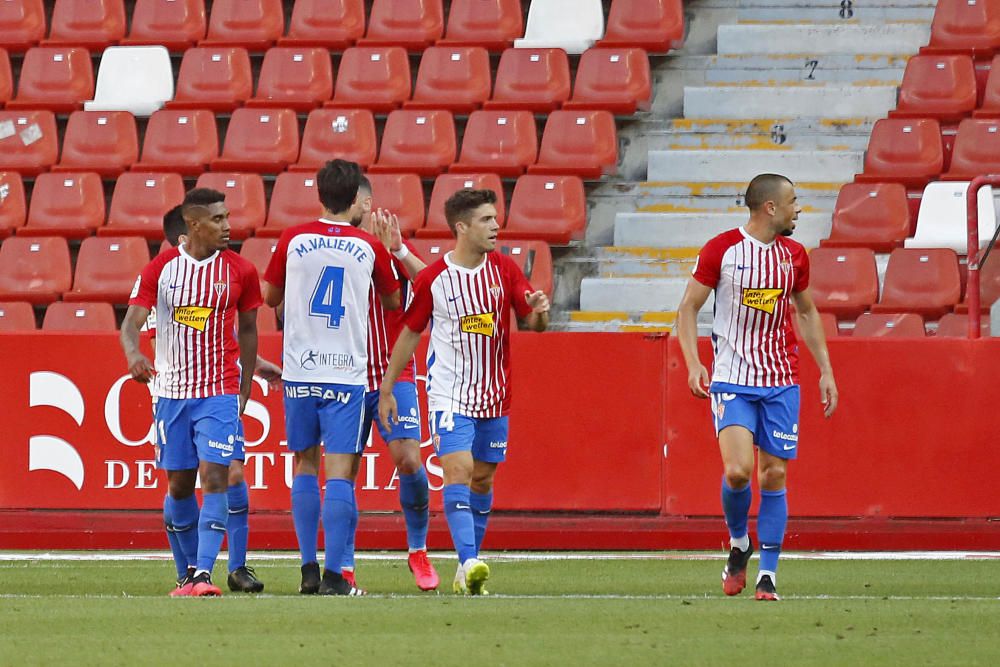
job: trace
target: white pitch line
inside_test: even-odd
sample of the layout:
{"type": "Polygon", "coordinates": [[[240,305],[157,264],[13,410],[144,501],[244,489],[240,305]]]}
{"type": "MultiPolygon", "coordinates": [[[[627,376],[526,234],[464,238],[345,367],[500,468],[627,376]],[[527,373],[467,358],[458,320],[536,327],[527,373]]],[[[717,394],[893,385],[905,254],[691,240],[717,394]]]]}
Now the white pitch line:
{"type": "MultiPolygon", "coordinates": [[[[722,602],[732,605],[731,598],[705,595],[654,594],[640,595],[616,594],[570,594],[558,595],[536,594],[494,594],[479,598],[434,594],[369,594],[365,598],[382,600],[405,599],[454,599],[458,598],[472,600],[530,600],[655,601],[722,602]]],[[[910,601],[947,602],[1000,602],[1000,597],[976,596],[908,596],[892,595],[888,596],[868,595],[782,595],[782,601],[860,601],[887,602],[910,601]]],[[[50,595],[32,594],[0,594],[0,599],[28,600],[35,599],[78,599],[109,600],[132,599],[152,600],[169,599],[164,595],[130,595],[124,593],[120,595],[102,594],[54,594],[50,595]]],[[[287,595],[262,594],[253,596],[241,595],[232,595],[225,598],[238,600],[273,599],[305,599],[302,595],[292,594],[287,595]]]]}

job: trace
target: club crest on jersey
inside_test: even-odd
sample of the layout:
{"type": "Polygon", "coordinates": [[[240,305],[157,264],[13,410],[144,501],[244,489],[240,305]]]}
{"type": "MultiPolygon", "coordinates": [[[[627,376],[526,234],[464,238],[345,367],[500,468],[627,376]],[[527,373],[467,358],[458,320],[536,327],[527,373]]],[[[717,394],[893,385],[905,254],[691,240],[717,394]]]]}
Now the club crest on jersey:
{"type": "Polygon", "coordinates": [[[492,295],[494,299],[499,299],[501,292],[501,288],[499,284],[495,284],[490,286],[489,291],[491,295],[492,295]]]}
{"type": "Polygon", "coordinates": [[[489,337],[495,336],[495,324],[494,313],[490,312],[488,313],[467,315],[460,317],[460,328],[463,333],[477,334],[489,337]]]}
{"type": "Polygon", "coordinates": [[[204,332],[209,318],[214,311],[214,308],[198,306],[181,306],[175,308],[173,312],[173,319],[176,323],[204,332]]]}
{"type": "Polygon", "coordinates": [[[772,315],[778,299],[782,294],[784,289],[777,289],[765,288],[761,289],[755,288],[744,288],[743,290],[741,302],[744,306],[765,312],[772,315]]]}

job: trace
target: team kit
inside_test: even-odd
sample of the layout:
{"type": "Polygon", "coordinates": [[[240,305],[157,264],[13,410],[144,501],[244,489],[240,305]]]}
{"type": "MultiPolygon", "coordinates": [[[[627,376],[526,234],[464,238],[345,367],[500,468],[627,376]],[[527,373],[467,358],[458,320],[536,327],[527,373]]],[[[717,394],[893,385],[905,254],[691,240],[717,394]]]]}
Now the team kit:
{"type": "MultiPolygon", "coordinates": [[[[361,455],[374,426],[385,441],[399,475],[399,501],[406,527],[408,566],[420,591],[438,590],[441,581],[427,554],[429,487],[420,452],[421,427],[414,356],[422,334],[428,329],[426,389],[430,438],[443,472],[443,510],[458,561],[451,590],[460,595],[489,595],[490,565],[479,556],[492,508],[494,475],[506,457],[511,406],[511,312],[522,330],[541,332],[548,328],[550,303],[509,256],[497,251],[497,192],[460,189],[445,202],[444,216],[456,240],[454,249],[428,265],[401,236],[397,218],[373,201],[371,187],[357,163],[332,159],[316,174],[322,217],[283,230],[261,281],[254,265],[230,248],[228,213],[223,193],[198,187],[164,218],[164,232],[173,246],[153,259],[136,280],[120,335],[131,377],[148,385],[153,396],[157,464],[167,475],[163,522],[177,572],[172,597],[220,596],[211,574],[225,538],[228,542],[228,588],[235,592],[258,593],[265,588],[247,562],[249,497],[242,473],[244,454],[241,418],[255,373],[283,391],[287,445],[294,458],[290,513],[301,557],[299,594],[365,596],[355,576],[354,539],[360,515],[354,486],[361,455]],[[257,356],[256,310],[274,307],[283,331],[281,367],[257,356]],[[153,361],[140,352],[140,331],[156,335],[153,361]],[[323,527],[323,566],[319,556],[319,526],[323,527]]],[[[798,211],[791,180],[764,173],[747,187],[748,224],[712,239],[702,250],[679,310],[677,328],[694,396],[709,399],[724,464],[721,501],[732,544],[722,579],[727,596],[742,592],[754,544],[747,531],[755,451],[761,498],[757,536],[762,558],[754,597],[776,601],[776,571],[787,515],[785,464],[797,455],[799,401],[793,303],[802,337],[821,370],[821,392],[828,417],[838,401],[821,326],[808,293],[808,255],[790,237],[798,211]],[[716,355],[711,376],[697,358],[696,314],[713,290],[716,294],[713,333],[716,355]]]]}

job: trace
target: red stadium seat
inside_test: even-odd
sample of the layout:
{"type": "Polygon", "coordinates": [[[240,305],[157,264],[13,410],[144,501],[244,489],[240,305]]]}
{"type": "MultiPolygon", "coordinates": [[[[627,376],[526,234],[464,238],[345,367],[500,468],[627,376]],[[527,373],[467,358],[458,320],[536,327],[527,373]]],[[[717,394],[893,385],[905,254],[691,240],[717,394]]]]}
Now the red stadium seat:
{"type": "Polygon", "coordinates": [[[263,305],[257,309],[257,329],[258,333],[274,333],[279,331],[277,318],[274,308],[268,307],[263,305]]]}
{"type": "Polygon", "coordinates": [[[122,111],[75,111],[70,115],[63,142],[60,163],[53,167],[53,171],[91,171],[106,177],[114,177],[126,170],[137,160],[139,152],[135,117],[130,113],[122,111]]]}
{"type": "Polygon", "coordinates": [[[536,290],[541,290],[551,297],[554,285],[552,258],[549,245],[543,241],[533,240],[511,240],[503,239],[497,242],[496,250],[511,257],[522,270],[529,281],[536,290]]]}
{"type": "Polygon", "coordinates": [[[82,108],[84,102],[93,98],[94,84],[93,68],[87,49],[76,47],[37,47],[28,50],[21,65],[17,96],[5,105],[7,109],[45,109],[60,112],[68,112],[82,108]]]}
{"type": "Polygon", "coordinates": [[[258,272],[259,277],[262,278],[276,248],[277,241],[272,238],[253,237],[245,240],[240,249],[240,255],[247,259],[254,265],[258,272]]]}
{"type": "Polygon", "coordinates": [[[551,112],[569,99],[571,87],[569,62],[565,50],[552,48],[512,49],[503,51],[498,67],[492,100],[483,105],[487,109],[528,110],[538,112],[551,112]]]}
{"type": "Polygon", "coordinates": [[[180,67],[174,99],[166,103],[166,107],[172,109],[206,109],[214,111],[233,111],[251,97],[253,90],[253,79],[248,51],[241,47],[214,47],[210,48],[193,48],[185,51],[180,67]]]}
{"type": "Polygon", "coordinates": [[[22,179],[20,174],[15,171],[0,171],[0,239],[5,239],[25,224],[27,213],[26,198],[22,179]]]}
{"type": "Polygon", "coordinates": [[[468,113],[480,107],[490,96],[492,85],[489,54],[483,47],[430,47],[423,52],[411,102],[404,103],[404,109],[446,109],[456,113],[468,113]]]}
{"type": "Polygon", "coordinates": [[[444,203],[458,190],[467,188],[493,190],[497,197],[496,207],[497,211],[497,220],[502,228],[506,218],[506,212],[503,183],[497,174],[489,173],[480,174],[445,174],[437,177],[432,191],[427,218],[427,225],[422,229],[418,230],[417,236],[423,238],[455,238],[447,223],[444,213],[444,203]]]}
{"type": "Polygon", "coordinates": [[[390,173],[382,174],[370,173],[367,176],[372,185],[373,209],[383,208],[398,216],[400,229],[404,237],[408,237],[424,226],[425,218],[423,187],[419,176],[411,173],[390,173]]]}
{"type": "Polygon", "coordinates": [[[660,53],[681,47],[684,39],[684,18],[682,2],[678,0],[613,0],[608,16],[604,38],[596,44],[600,47],[638,47],[654,53],[660,53]]]}
{"type": "MultiPolygon", "coordinates": [[[[827,339],[835,337],[839,337],[838,319],[833,314],[826,312],[821,312],[819,315],[824,334],[827,339]]],[[[794,332],[798,340],[802,341],[802,336],[799,324],[799,318],[793,315],[791,319],[794,332]]]]}
{"type": "Polygon", "coordinates": [[[207,172],[200,175],[195,186],[214,189],[226,195],[225,204],[230,212],[229,221],[231,229],[230,235],[233,240],[244,240],[265,223],[266,215],[266,200],[263,180],[259,174],[239,173],[207,172]]]}
{"type": "Polygon", "coordinates": [[[652,82],[648,57],[644,50],[634,49],[588,49],[581,57],[577,72],[572,98],[563,105],[563,109],[604,109],[617,114],[631,115],[637,110],[649,111],[652,100],[652,82]]]}
{"type": "Polygon", "coordinates": [[[948,171],[941,176],[942,180],[953,180],[968,181],[981,174],[994,174],[1000,172],[1000,119],[990,119],[982,118],[976,119],[968,118],[960,122],[948,171]]]}
{"type": "Polygon", "coordinates": [[[179,174],[170,173],[127,172],[118,177],[111,200],[107,226],[98,229],[98,236],[126,236],[138,235],[150,240],[159,240],[163,238],[162,220],[165,213],[183,201],[185,190],[183,180],[179,174]]]}
{"type": "Polygon", "coordinates": [[[541,144],[537,165],[529,168],[529,173],[578,175],[584,178],[599,178],[603,175],[615,173],[617,166],[617,134],[613,115],[606,111],[556,111],[548,116],[541,144]]]}
{"type": "Polygon", "coordinates": [[[200,42],[200,46],[240,46],[253,51],[262,51],[273,45],[284,33],[284,12],[282,0],[213,0],[206,39],[200,42]]]}
{"type": "Polygon", "coordinates": [[[919,249],[899,248],[892,251],[887,267],[880,302],[872,306],[872,312],[889,313],[913,312],[933,320],[938,319],[957,305],[961,296],[961,281],[956,253],[949,249],[919,249]]]}
{"type": "Polygon", "coordinates": [[[212,171],[252,171],[270,173],[282,171],[297,160],[299,152],[299,128],[295,111],[291,109],[243,109],[234,110],[230,120],[221,157],[211,162],[212,171]]]}
{"type": "MultiPolygon", "coordinates": [[[[968,315],[965,313],[947,313],[939,320],[935,335],[938,337],[968,337],[968,315]]],[[[980,322],[980,336],[987,337],[991,335],[990,322],[989,317],[983,317],[980,322]]]]}
{"type": "Polygon", "coordinates": [[[77,258],[73,289],[64,294],[64,301],[105,301],[121,305],[126,304],[139,274],[150,260],[149,247],[144,239],[135,237],[88,237],[82,242],[77,258]]]}
{"type": "Polygon", "coordinates": [[[364,0],[296,0],[291,15],[287,36],[278,40],[280,46],[317,46],[332,50],[343,50],[351,46],[364,35],[365,27],[365,11],[364,0]]]}
{"type": "Polygon", "coordinates": [[[73,303],[64,301],[51,303],[46,310],[41,329],[47,331],[115,331],[117,327],[114,309],[111,304],[104,302],[82,303],[73,303]]]}
{"type": "Polygon", "coordinates": [[[831,313],[841,319],[854,319],[878,301],[878,275],[873,251],[869,248],[817,248],[810,251],[810,291],[818,309],[823,312],[831,313]]]}
{"type": "Polygon", "coordinates": [[[408,243],[413,247],[416,254],[428,265],[432,264],[449,252],[454,249],[456,242],[455,238],[437,238],[433,239],[421,238],[408,239],[408,243]]]}
{"type": "Polygon", "coordinates": [[[257,237],[277,237],[287,227],[314,221],[323,214],[323,207],[319,200],[315,174],[298,172],[286,172],[277,175],[270,198],[268,216],[264,226],[255,232],[257,237]]]}
{"type": "Polygon", "coordinates": [[[501,238],[541,239],[552,244],[565,245],[574,240],[582,239],[586,230],[587,216],[586,199],[582,180],[575,176],[526,175],[519,178],[514,189],[506,227],[500,231],[501,238]]]}
{"type": "MultiPolygon", "coordinates": [[[[980,274],[980,298],[981,310],[987,317],[991,306],[1000,298],[1000,261],[997,261],[997,255],[992,254],[981,267],[980,274]]],[[[954,311],[960,313],[968,313],[968,290],[967,288],[964,300],[954,311]]]]}
{"type": "Polygon", "coordinates": [[[441,173],[454,162],[456,154],[456,142],[453,118],[449,111],[427,111],[397,110],[389,114],[382,136],[379,159],[369,170],[374,173],[395,172],[415,172],[422,176],[430,177],[441,173]]]}
{"type": "Polygon", "coordinates": [[[411,73],[408,56],[404,48],[391,47],[355,47],[347,49],[343,54],[337,72],[337,79],[332,100],[323,106],[330,108],[365,108],[377,113],[385,113],[396,109],[410,97],[412,88],[411,73]]]}
{"type": "Polygon", "coordinates": [[[96,229],[104,224],[106,214],[104,188],[100,176],[92,172],[78,173],[44,173],[37,177],[33,188],[27,225],[17,232],[19,236],[62,236],[69,239],[79,239],[92,235],[96,229]]]}
{"type": "Polygon", "coordinates": [[[973,117],[980,117],[995,118],[1000,117],[1000,56],[995,56],[992,61],[988,76],[985,83],[983,93],[983,98],[979,109],[973,112],[973,117]]]}
{"type": "Polygon", "coordinates": [[[256,95],[246,102],[249,107],[281,107],[303,112],[317,107],[331,98],[333,91],[333,70],[329,52],[325,48],[313,47],[273,47],[265,54],[259,77],[256,95]]]}
{"type": "Polygon", "coordinates": [[[77,46],[93,50],[99,50],[117,43],[124,38],[126,30],[126,14],[123,0],[56,0],[52,12],[49,39],[41,41],[43,45],[77,46]]]}
{"type": "Polygon", "coordinates": [[[971,53],[978,57],[990,57],[1000,45],[1000,0],[938,0],[934,14],[929,44],[921,51],[927,53],[971,53]]]}
{"type": "Polygon", "coordinates": [[[132,168],[137,171],[168,171],[188,175],[199,175],[218,157],[219,145],[215,118],[210,110],[186,110],[162,109],[151,115],[145,134],[141,160],[132,168]]]}
{"type": "Polygon", "coordinates": [[[0,48],[0,109],[13,97],[14,89],[14,80],[9,55],[5,49],[0,48]]]}
{"type": "Polygon", "coordinates": [[[47,26],[43,0],[6,0],[0,3],[0,43],[8,50],[16,53],[23,52],[36,45],[45,37],[47,26]]]}
{"type": "Polygon", "coordinates": [[[896,110],[889,113],[892,118],[933,118],[943,121],[955,122],[967,116],[976,107],[977,93],[976,76],[972,58],[966,55],[919,55],[911,58],[907,63],[901,85],[896,110]]]}
{"type": "Polygon", "coordinates": [[[371,46],[400,46],[411,51],[421,51],[442,37],[444,24],[443,0],[373,0],[366,37],[359,40],[359,44],[371,46]]]}
{"type": "Polygon", "coordinates": [[[6,302],[0,302],[0,332],[34,331],[37,328],[33,308],[31,304],[25,301],[10,301],[6,302]]]}
{"type": "Polygon", "coordinates": [[[70,289],[72,276],[68,241],[62,237],[27,238],[14,237],[6,239],[0,246],[0,301],[25,301],[35,304],[43,304],[58,300],[63,293],[70,289]]]}
{"type": "Polygon", "coordinates": [[[471,113],[466,127],[459,161],[450,168],[451,172],[480,172],[495,173],[508,177],[522,175],[528,166],[534,164],[538,154],[537,139],[537,129],[532,111],[510,111],[482,110],[471,113]]]}
{"type": "Polygon", "coordinates": [[[935,119],[881,119],[876,122],[870,138],[864,162],[864,172],[855,177],[856,182],[896,182],[911,187],[921,187],[942,173],[944,157],[939,124],[935,119]]]}
{"type": "Polygon", "coordinates": [[[897,183],[848,183],[841,188],[833,214],[832,227],[829,238],[821,241],[821,247],[867,247],[877,252],[890,252],[893,248],[900,247],[905,239],[911,234],[910,214],[905,187],[897,183]]]}
{"type": "Polygon", "coordinates": [[[450,6],[444,39],[437,41],[440,46],[481,46],[493,52],[501,51],[512,46],[513,40],[520,37],[524,30],[524,20],[521,0],[452,0],[450,6]]]}
{"type": "Polygon", "coordinates": [[[136,0],[133,12],[128,36],[120,42],[124,45],[162,45],[173,52],[182,52],[192,47],[206,36],[207,19],[204,0],[136,0]]]}
{"type": "Polygon", "coordinates": [[[316,171],[334,156],[358,163],[364,170],[375,161],[377,153],[377,137],[374,117],[371,111],[364,109],[318,109],[310,112],[306,122],[298,163],[289,166],[290,170],[316,171]]]}
{"type": "Polygon", "coordinates": [[[51,111],[0,111],[0,128],[13,123],[14,134],[0,139],[0,171],[18,171],[24,176],[32,176],[49,169],[56,161],[58,153],[57,130],[55,117],[51,111]]]}
{"type": "Polygon", "coordinates": [[[903,338],[922,337],[926,336],[923,318],[913,313],[898,314],[878,313],[864,313],[857,319],[852,333],[852,337],[884,337],[903,338]]]}

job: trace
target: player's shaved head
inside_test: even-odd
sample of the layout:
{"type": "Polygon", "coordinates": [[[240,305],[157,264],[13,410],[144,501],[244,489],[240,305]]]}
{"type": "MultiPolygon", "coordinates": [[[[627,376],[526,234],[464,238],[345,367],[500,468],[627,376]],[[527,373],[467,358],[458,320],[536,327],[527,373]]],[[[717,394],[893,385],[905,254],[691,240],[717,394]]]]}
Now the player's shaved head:
{"type": "Polygon", "coordinates": [[[457,235],[456,225],[460,220],[469,222],[471,214],[481,206],[488,204],[495,205],[498,197],[494,191],[487,189],[475,189],[465,188],[455,192],[444,204],[444,210],[446,221],[453,234],[457,235]]]}
{"type": "Polygon", "coordinates": [[[168,211],[163,218],[163,229],[165,237],[170,244],[175,247],[179,244],[179,237],[183,234],[187,234],[187,227],[182,212],[183,205],[177,205],[168,211]]]}
{"type": "Polygon", "coordinates": [[[370,181],[365,175],[360,175],[358,190],[367,196],[371,196],[373,193],[372,186],[370,181]]]}
{"type": "Polygon", "coordinates": [[[759,210],[767,201],[778,202],[784,185],[793,185],[791,180],[784,176],[770,173],[758,175],[752,179],[747,188],[744,201],[751,212],[759,210]]]}
{"type": "Polygon", "coordinates": [[[348,211],[356,199],[363,175],[360,166],[356,163],[338,159],[327,162],[317,173],[317,183],[320,201],[331,214],[342,214],[348,211]]]}

